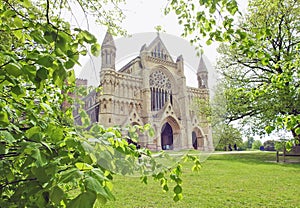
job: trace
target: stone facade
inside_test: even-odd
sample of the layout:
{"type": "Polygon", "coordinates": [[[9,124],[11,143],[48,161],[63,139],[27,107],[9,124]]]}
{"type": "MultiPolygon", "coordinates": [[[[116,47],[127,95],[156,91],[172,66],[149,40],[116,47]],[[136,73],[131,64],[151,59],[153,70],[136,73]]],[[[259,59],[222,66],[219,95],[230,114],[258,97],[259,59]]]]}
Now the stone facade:
{"type": "MultiPolygon", "coordinates": [[[[150,138],[146,136],[141,136],[139,141],[140,145],[154,150],[183,149],[189,149],[212,150],[213,146],[211,130],[205,119],[200,119],[191,107],[195,98],[205,99],[209,99],[208,80],[208,72],[202,57],[197,71],[198,88],[186,87],[186,78],[184,74],[184,61],[181,55],[174,62],[159,35],[151,42],[149,46],[145,45],[141,48],[139,56],[133,59],[117,71],[115,67],[115,59],[117,50],[112,36],[107,33],[102,44],[101,55],[102,61],[100,75],[100,85],[102,89],[101,93],[91,92],[87,97],[83,98],[86,110],[90,117],[92,122],[98,122],[106,127],[116,125],[123,127],[136,124],[143,125],[150,122],[156,133],[154,138],[150,138]]],[[[75,111],[75,118],[80,124],[80,119],[75,111]]],[[[79,83],[83,83],[82,79],[79,83]]]]}

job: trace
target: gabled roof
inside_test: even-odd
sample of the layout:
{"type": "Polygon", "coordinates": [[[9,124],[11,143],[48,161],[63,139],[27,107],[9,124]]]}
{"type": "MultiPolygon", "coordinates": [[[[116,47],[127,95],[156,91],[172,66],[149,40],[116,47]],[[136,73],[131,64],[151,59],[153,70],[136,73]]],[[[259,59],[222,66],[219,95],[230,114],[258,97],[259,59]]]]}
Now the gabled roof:
{"type": "Polygon", "coordinates": [[[157,57],[160,58],[162,58],[168,61],[174,62],[167,49],[160,37],[159,33],[157,33],[157,37],[152,41],[148,47],[143,46],[141,50],[145,50],[151,53],[157,53],[157,57]],[[158,52],[161,55],[160,57],[158,54],[158,52]]]}

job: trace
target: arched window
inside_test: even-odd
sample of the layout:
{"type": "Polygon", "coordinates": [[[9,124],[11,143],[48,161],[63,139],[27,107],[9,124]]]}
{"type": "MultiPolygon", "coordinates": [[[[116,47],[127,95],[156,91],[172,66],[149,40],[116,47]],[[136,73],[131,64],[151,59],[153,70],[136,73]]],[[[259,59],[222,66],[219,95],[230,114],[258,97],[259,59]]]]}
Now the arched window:
{"type": "Polygon", "coordinates": [[[162,72],[160,71],[154,71],[150,76],[149,82],[151,94],[151,110],[153,111],[157,111],[161,109],[168,100],[172,103],[172,92],[171,83],[167,76],[162,72]]]}

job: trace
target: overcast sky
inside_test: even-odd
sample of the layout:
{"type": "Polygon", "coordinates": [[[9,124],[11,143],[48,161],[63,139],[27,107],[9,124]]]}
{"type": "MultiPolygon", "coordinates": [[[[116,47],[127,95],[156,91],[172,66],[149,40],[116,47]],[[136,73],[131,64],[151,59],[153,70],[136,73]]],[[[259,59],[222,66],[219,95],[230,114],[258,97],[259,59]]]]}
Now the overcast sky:
{"type": "MultiPolygon", "coordinates": [[[[126,4],[121,7],[126,15],[126,19],[122,23],[122,27],[127,30],[129,34],[132,34],[148,32],[155,32],[155,27],[159,25],[162,26],[163,30],[168,34],[174,35],[179,37],[182,32],[182,27],[178,25],[178,21],[176,15],[172,13],[166,16],[164,15],[163,10],[167,4],[167,0],[126,0],[126,4]]],[[[95,24],[91,18],[89,21],[89,31],[95,35],[100,43],[103,39],[105,34],[106,28],[100,26],[95,24]]],[[[204,55],[208,58],[212,65],[214,65],[216,60],[217,53],[216,52],[217,44],[213,43],[211,46],[207,46],[203,43],[204,49],[204,55]]],[[[86,27],[84,16],[79,8],[76,12],[76,17],[82,28],[86,27]]],[[[244,11],[247,5],[247,0],[238,0],[240,8],[244,11]]],[[[81,59],[82,66],[88,61],[88,57],[81,59]]],[[[80,74],[80,67],[77,67],[76,74],[80,74]]]]}

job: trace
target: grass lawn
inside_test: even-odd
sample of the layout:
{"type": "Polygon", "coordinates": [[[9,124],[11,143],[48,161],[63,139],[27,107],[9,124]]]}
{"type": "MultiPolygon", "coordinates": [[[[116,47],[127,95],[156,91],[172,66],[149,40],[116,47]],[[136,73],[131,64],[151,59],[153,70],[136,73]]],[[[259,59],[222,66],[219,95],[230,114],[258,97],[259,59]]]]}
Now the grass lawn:
{"type": "Polygon", "coordinates": [[[103,207],[112,208],[124,207],[137,208],[157,208],[161,207],[166,208],[175,207],[181,208],[222,207],[300,207],[300,163],[296,164],[284,164],[275,162],[275,153],[259,152],[255,152],[257,153],[213,155],[203,162],[201,171],[197,173],[190,171],[192,163],[186,163],[183,168],[184,172],[183,179],[183,191],[184,197],[181,201],[176,203],[172,201],[172,191],[166,193],[161,190],[159,183],[150,179],[147,185],[142,184],[138,178],[116,176],[114,184],[114,194],[118,200],[109,202],[103,207]]]}

